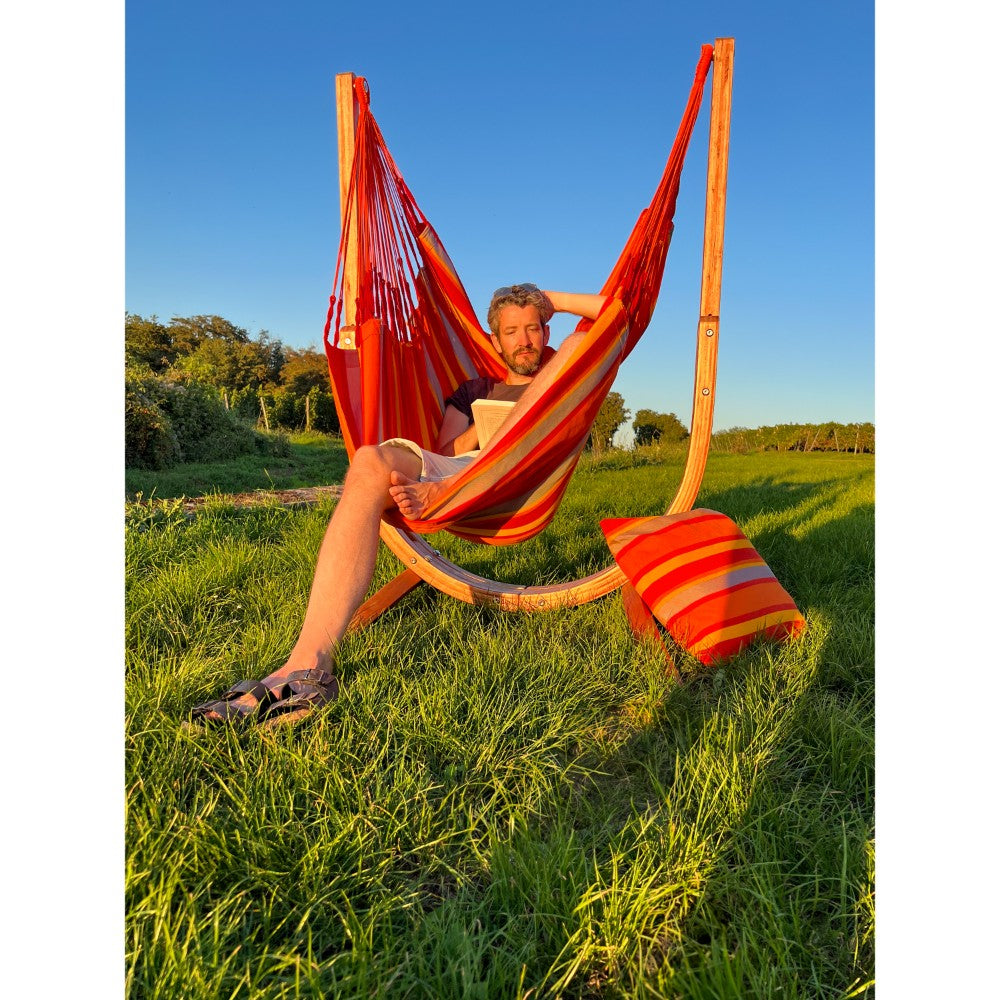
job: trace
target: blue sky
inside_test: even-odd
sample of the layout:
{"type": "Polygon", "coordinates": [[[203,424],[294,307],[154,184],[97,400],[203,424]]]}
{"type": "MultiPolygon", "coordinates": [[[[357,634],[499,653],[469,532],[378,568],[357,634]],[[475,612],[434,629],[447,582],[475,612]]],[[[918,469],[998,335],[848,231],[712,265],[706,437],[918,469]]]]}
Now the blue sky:
{"type": "MultiPolygon", "coordinates": [[[[509,3],[488,13],[464,3],[269,4],[136,3],[126,5],[125,55],[126,309],[144,315],[220,314],[255,333],[263,328],[290,346],[320,345],[339,237],[333,76],[348,70],[368,78],[376,116],[406,180],[444,242],[481,314],[495,286],[530,279],[545,287],[587,291],[600,287],[662,171],[702,43],[729,34],[736,42],[716,428],[799,421],[874,420],[874,13],[873,4],[731,3],[509,3]]],[[[685,170],[672,250],[656,316],[615,383],[632,411],[645,407],[690,417],[705,181],[707,100],[685,170]]],[[[555,340],[570,330],[570,320],[556,317],[555,340]]]]}

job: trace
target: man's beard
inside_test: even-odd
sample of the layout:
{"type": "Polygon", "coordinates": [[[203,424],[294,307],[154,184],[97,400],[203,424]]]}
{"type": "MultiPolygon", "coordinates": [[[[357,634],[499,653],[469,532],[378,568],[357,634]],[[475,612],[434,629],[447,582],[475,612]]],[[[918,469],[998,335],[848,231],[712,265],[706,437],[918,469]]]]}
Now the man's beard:
{"type": "Polygon", "coordinates": [[[511,355],[507,353],[502,353],[503,359],[509,370],[516,374],[523,376],[534,374],[540,367],[541,354],[531,348],[523,348],[511,355]]]}

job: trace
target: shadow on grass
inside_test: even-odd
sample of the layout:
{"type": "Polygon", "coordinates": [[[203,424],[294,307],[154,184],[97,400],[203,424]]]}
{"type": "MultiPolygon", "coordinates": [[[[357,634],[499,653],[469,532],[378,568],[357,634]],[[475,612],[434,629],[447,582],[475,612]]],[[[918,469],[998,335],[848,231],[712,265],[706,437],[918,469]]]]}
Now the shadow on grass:
{"type": "MultiPolygon", "coordinates": [[[[646,972],[674,994],[692,997],[790,995],[841,998],[852,985],[864,996],[874,973],[871,846],[874,830],[874,680],[873,563],[869,544],[875,511],[866,503],[845,516],[807,529],[798,538],[787,531],[771,531],[753,540],[766,559],[783,564],[778,579],[795,578],[805,586],[790,588],[807,616],[811,633],[789,647],[761,647],[716,670],[701,670],[662,704],[652,721],[601,764],[616,795],[628,799],[634,814],[656,814],[664,806],[675,828],[687,824],[704,846],[702,874],[708,876],[690,907],[682,937],[667,938],[645,958],[646,972]],[[712,758],[729,761],[725,772],[712,768],[712,758]]],[[[798,529],[808,518],[795,516],[798,529]]]]}
{"type": "MultiPolygon", "coordinates": [[[[556,963],[545,949],[524,967],[542,996],[633,995],[638,991],[695,998],[794,995],[822,998],[868,995],[874,970],[871,900],[874,761],[873,503],[861,502],[836,515],[869,472],[854,478],[799,485],[766,478],[739,488],[706,492],[699,505],[722,510],[740,522],[765,513],[783,526],[758,531],[750,538],[809,619],[807,635],[787,646],[756,646],[726,666],[709,670],[686,658],[687,683],[672,690],[639,726],[627,713],[609,721],[602,740],[574,762],[580,779],[537,807],[540,819],[494,847],[489,884],[476,887],[427,887],[429,925],[454,927],[472,898],[490,901],[493,933],[529,907],[536,912],[534,934],[540,942],[563,943],[556,963]],[[560,858],[576,896],[568,903],[548,881],[542,859],[560,858]],[[623,868],[639,873],[630,884],[623,868]]],[[[488,964],[502,946],[494,940],[481,948],[481,961],[488,964]]],[[[478,607],[474,612],[486,628],[495,611],[478,607]]],[[[469,956],[465,938],[454,957],[469,956]]]]}

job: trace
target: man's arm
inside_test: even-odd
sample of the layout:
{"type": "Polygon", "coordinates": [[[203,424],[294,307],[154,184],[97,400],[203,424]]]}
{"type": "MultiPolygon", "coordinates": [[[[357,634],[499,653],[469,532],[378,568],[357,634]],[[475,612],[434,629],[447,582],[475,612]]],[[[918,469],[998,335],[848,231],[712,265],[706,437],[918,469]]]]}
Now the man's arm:
{"type": "Polygon", "coordinates": [[[478,449],[478,435],[474,425],[464,413],[449,403],[445,409],[435,448],[436,452],[442,455],[451,456],[478,449]]]}
{"type": "Polygon", "coordinates": [[[575,293],[544,290],[544,293],[548,298],[555,312],[563,312],[568,313],[592,320],[596,319],[606,300],[606,296],[598,294],[575,293]]]}

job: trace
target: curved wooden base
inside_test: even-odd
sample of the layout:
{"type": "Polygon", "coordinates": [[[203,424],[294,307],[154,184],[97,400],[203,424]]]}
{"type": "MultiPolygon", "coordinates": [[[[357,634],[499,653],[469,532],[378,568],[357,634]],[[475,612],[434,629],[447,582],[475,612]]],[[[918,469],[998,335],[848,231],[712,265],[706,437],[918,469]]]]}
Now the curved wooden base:
{"type": "Polygon", "coordinates": [[[616,565],[581,579],[565,583],[542,586],[533,586],[504,583],[476,575],[458,566],[439,554],[421,536],[383,521],[380,530],[382,540],[407,568],[440,591],[467,603],[492,605],[506,611],[541,611],[583,604],[614,591],[624,582],[625,576],[616,565]]]}

